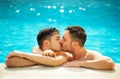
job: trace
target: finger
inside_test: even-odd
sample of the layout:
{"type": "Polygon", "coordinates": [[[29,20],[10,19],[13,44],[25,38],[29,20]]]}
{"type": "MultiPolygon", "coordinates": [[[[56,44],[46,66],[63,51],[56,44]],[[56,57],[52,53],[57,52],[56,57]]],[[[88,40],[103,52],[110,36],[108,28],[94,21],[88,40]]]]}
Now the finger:
{"type": "Polygon", "coordinates": [[[44,53],[41,55],[46,56],[48,56],[44,53]]]}
{"type": "Polygon", "coordinates": [[[56,57],[56,53],[55,54],[54,52],[53,57],[56,57]]]}
{"type": "Polygon", "coordinates": [[[52,53],[50,53],[50,56],[53,57],[55,55],[52,53]]]}
{"type": "Polygon", "coordinates": [[[49,56],[49,53],[47,53],[46,56],[49,56]]]}

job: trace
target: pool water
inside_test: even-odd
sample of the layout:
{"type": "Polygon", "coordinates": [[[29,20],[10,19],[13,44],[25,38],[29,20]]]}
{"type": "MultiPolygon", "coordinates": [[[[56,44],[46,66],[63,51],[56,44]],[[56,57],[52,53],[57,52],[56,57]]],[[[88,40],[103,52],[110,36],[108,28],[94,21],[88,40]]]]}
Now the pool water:
{"type": "Polygon", "coordinates": [[[120,34],[120,2],[119,0],[113,1],[115,0],[85,0],[87,1],[81,0],[58,0],[60,1],[52,0],[0,0],[0,63],[4,63],[7,56],[10,52],[14,50],[18,50],[31,53],[32,47],[36,46],[37,45],[36,36],[39,30],[46,27],[55,27],[59,29],[61,37],[63,33],[65,28],[70,25],[79,25],[83,27],[86,31],[87,35],[87,40],[85,46],[88,49],[95,50],[101,52],[103,55],[111,57],[114,61],[116,63],[120,63],[120,38],[119,40],[120,34]]]}

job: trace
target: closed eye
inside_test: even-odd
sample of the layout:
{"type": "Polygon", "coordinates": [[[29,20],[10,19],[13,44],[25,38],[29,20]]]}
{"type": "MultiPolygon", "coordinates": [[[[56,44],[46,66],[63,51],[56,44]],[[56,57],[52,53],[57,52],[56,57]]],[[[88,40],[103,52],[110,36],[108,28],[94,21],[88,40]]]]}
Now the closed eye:
{"type": "Polygon", "coordinates": [[[61,37],[57,36],[56,40],[60,40],[60,38],[61,37]]]}
{"type": "Polygon", "coordinates": [[[63,41],[65,41],[67,40],[63,37],[62,36],[63,41]]]}

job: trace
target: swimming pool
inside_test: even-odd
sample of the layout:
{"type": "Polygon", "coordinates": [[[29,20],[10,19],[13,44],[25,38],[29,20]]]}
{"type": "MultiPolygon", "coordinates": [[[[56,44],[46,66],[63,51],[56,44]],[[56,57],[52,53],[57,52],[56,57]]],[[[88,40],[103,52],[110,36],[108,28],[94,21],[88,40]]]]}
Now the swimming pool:
{"type": "Polygon", "coordinates": [[[0,0],[0,63],[4,63],[5,61],[6,56],[13,50],[18,50],[27,52],[31,52],[33,46],[37,45],[36,38],[36,36],[39,30],[45,27],[55,27],[59,29],[60,31],[61,37],[63,33],[65,28],[70,25],[80,25],[85,29],[88,36],[87,35],[87,40],[86,45],[85,43],[86,48],[98,51],[102,53],[104,55],[111,57],[114,61],[116,63],[120,63],[120,38],[119,40],[120,35],[119,30],[120,32],[120,1],[108,0],[85,0],[87,1],[81,0],[58,0],[60,1],[52,0],[26,0],[28,1],[20,0],[0,0]]]}

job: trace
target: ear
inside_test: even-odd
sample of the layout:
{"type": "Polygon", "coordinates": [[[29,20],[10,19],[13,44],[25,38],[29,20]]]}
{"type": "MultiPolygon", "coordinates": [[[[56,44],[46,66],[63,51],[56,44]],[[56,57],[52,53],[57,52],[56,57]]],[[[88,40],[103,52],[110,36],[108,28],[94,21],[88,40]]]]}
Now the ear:
{"type": "Polygon", "coordinates": [[[77,45],[78,47],[78,42],[74,41],[73,43],[72,41],[72,46],[76,47],[77,45]]]}
{"type": "Polygon", "coordinates": [[[49,41],[48,40],[44,40],[43,42],[43,46],[46,48],[49,48],[49,41]]]}

